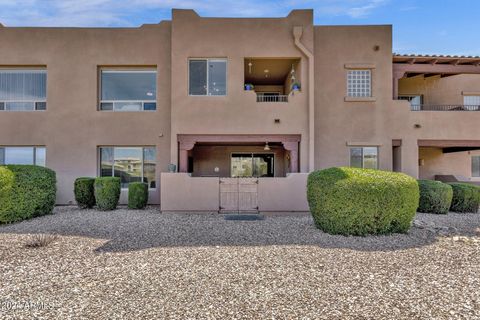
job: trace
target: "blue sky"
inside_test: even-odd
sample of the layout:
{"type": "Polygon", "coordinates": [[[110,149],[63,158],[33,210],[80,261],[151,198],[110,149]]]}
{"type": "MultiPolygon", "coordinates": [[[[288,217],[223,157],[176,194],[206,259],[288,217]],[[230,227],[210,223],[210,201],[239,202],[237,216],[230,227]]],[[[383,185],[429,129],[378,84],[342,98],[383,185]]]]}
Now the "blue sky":
{"type": "Polygon", "coordinates": [[[7,26],[41,26],[134,27],[146,23],[156,23],[171,17],[171,8],[194,8],[201,16],[256,17],[286,16],[290,10],[296,8],[315,8],[315,24],[320,25],[355,24],[394,24],[394,51],[401,53],[480,55],[480,20],[477,15],[480,10],[480,1],[476,0],[305,0],[227,0],[221,1],[207,0],[32,0],[0,0],[0,22],[7,26]]]}

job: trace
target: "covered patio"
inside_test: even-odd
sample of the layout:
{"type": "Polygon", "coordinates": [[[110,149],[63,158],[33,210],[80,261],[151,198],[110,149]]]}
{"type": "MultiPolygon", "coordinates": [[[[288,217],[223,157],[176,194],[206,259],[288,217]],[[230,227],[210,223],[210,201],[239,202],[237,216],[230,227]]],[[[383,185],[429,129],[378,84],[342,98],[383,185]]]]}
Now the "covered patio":
{"type": "Polygon", "coordinates": [[[470,182],[476,184],[480,182],[480,172],[478,172],[480,165],[480,140],[418,140],[419,152],[419,179],[439,180],[446,182],[470,182]]]}
{"type": "Polygon", "coordinates": [[[202,135],[182,134],[178,136],[179,158],[179,172],[189,173],[196,177],[284,177],[289,173],[299,173],[299,143],[301,139],[301,135],[202,135]]]}

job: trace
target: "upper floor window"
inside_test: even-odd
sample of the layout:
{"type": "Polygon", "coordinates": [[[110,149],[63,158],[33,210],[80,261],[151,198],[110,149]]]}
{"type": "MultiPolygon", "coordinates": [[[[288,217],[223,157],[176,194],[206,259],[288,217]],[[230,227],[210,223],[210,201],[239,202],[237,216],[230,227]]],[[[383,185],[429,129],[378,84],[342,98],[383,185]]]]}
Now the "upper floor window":
{"type": "Polygon", "coordinates": [[[378,169],[378,147],[350,147],[350,166],[353,167],[368,169],[378,169]]]}
{"type": "Polygon", "coordinates": [[[480,156],[472,156],[472,177],[480,177],[480,156]]]}
{"type": "Polygon", "coordinates": [[[46,87],[47,75],[46,70],[7,69],[0,69],[0,110],[5,111],[25,111],[46,110],[46,87]]]}
{"type": "Polygon", "coordinates": [[[198,95],[202,96],[205,95],[212,96],[210,95],[222,96],[226,95],[226,71],[227,59],[189,59],[189,95],[198,95]]]}
{"type": "Polygon", "coordinates": [[[101,78],[100,110],[119,111],[152,111],[156,110],[156,76],[157,74],[155,70],[101,70],[101,78]]]}
{"type": "Polygon", "coordinates": [[[31,165],[46,166],[46,147],[0,147],[0,165],[18,164],[21,165],[31,165]]]}
{"type": "Polygon", "coordinates": [[[122,188],[128,188],[128,184],[131,182],[144,182],[148,184],[149,188],[156,188],[156,176],[155,172],[156,162],[156,151],[155,147],[100,147],[100,176],[109,176],[120,177],[122,188]]]}
{"type": "Polygon", "coordinates": [[[347,71],[347,97],[372,97],[371,80],[371,70],[366,70],[355,69],[347,71]]]}

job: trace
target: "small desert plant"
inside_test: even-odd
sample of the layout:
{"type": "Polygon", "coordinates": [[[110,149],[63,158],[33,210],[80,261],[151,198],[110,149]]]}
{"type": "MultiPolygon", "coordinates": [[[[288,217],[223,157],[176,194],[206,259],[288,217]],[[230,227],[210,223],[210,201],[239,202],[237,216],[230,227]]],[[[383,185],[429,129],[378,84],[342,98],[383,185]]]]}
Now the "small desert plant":
{"type": "Polygon", "coordinates": [[[420,198],[418,211],[426,213],[447,214],[451,206],[453,193],[452,188],[450,185],[443,183],[439,181],[427,180],[418,180],[419,187],[420,191],[420,198]]]}
{"type": "Polygon", "coordinates": [[[140,182],[133,182],[129,184],[128,195],[128,208],[133,209],[142,209],[146,207],[148,200],[148,184],[140,182]]]}
{"type": "Polygon", "coordinates": [[[75,199],[79,207],[83,209],[88,208],[92,208],[96,203],[95,199],[94,188],[95,178],[87,177],[80,177],[75,180],[74,187],[74,191],[75,199]]]}
{"type": "Polygon", "coordinates": [[[45,247],[52,243],[58,239],[58,235],[54,234],[33,234],[27,241],[25,245],[26,248],[36,248],[45,247]]]}
{"type": "Polygon", "coordinates": [[[464,183],[449,183],[453,190],[453,197],[450,210],[454,212],[458,212],[463,213],[468,212],[473,213],[477,213],[480,205],[480,187],[475,185],[464,183]]]}
{"type": "Polygon", "coordinates": [[[94,189],[96,202],[97,206],[99,210],[112,210],[116,209],[119,201],[121,190],[121,182],[120,178],[116,177],[100,177],[95,179],[94,189]]]}

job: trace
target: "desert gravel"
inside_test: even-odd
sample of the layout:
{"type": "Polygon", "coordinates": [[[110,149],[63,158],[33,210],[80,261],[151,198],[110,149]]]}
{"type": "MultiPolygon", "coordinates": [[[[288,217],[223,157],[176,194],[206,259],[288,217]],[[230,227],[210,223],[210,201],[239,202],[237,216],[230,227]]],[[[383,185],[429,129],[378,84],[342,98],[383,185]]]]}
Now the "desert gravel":
{"type": "Polygon", "coordinates": [[[316,229],[309,215],[269,216],[259,221],[227,221],[219,214],[161,214],[155,206],[143,211],[121,209],[111,212],[101,212],[70,207],[57,207],[54,214],[11,225],[0,226],[0,319],[307,319],[480,319],[480,214],[417,215],[415,225],[408,234],[372,237],[348,237],[328,235],[316,229]],[[26,248],[25,244],[38,233],[58,235],[56,241],[42,248],[26,248]]]}

